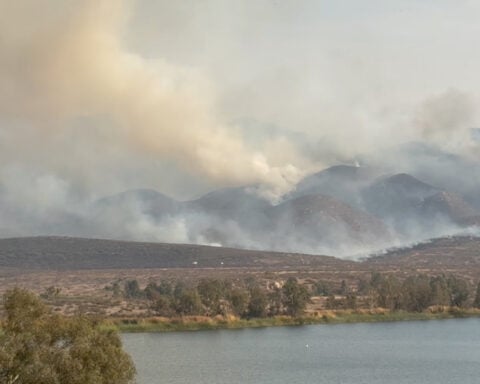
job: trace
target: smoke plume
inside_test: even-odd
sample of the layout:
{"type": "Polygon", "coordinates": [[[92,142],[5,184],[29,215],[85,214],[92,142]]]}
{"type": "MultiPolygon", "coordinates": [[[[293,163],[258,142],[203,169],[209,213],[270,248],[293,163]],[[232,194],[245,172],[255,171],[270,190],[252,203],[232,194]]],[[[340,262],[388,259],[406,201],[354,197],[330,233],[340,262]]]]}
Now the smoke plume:
{"type": "MultiPolygon", "coordinates": [[[[141,201],[99,219],[94,207],[100,197],[136,188],[152,188],[180,200],[190,200],[216,188],[247,186],[247,200],[253,195],[276,205],[294,193],[300,179],[335,164],[359,164],[381,169],[383,174],[407,172],[431,184],[460,194],[479,209],[478,188],[480,144],[472,129],[479,127],[478,101],[480,57],[470,48],[477,43],[479,7],[474,2],[442,3],[435,7],[428,2],[393,1],[380,5],[376,0],[331,2],[304,0],[295,3],[266,0],[189,2],[110,0],[61,1],[45,0],[0,1],[0,235],[68,234],[182,242],[223,243],[210,234],[228,230],[233,239],[228,244],[256,248],[277,246],[231,219],[195,212],[170,214],[157,220],[146,214],[141,201]]],[[[284,246],[290,250],[300,250],[307,245],[302,237],[284,246]]],[[[328,244],[343,242],[342,253],[350,253],[345,233],[328,244]]],[[[335,249],[312,245],[302,250],[324,252],[335,249]]],[[[448,220],[435,234],[448,232],[448,220]]]]}
{"type": "Polygon", "coordinates": [[[130,8],[119,1],[54,2],[48,1],[24,1],[19,3],[4,2],[1,9],[2,19],[0,24],[1,44],[0,85],[3,89],[0,106],[9,141],[30,141],[33,137],[37,142],[53,144],[77,119],[88,119],[95,127],[90,138],[87,128],[79,134],[88,144],[96,139],[107,140],[124,151],[150,153],[153,158],[167,159],[186,169],[214,181],[229,184],[264,183],[271,186],[274,193],[285,191],[301,176],[301,171],[292,164],[293,158],[288,154],[283,158],[270,161],[265,152],[254,152],[249,150],[235,131],[228,127],[216,110],[214,87],[202,73],[194,68],[173,65],[162,59],[148,60],[124,48],[121,38],[130,8]]]}

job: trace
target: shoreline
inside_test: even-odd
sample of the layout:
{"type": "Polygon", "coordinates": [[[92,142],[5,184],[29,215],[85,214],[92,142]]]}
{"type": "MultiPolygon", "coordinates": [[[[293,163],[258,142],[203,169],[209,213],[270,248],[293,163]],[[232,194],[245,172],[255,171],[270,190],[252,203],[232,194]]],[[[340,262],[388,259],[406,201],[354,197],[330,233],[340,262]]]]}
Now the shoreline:
{"type": "Polygon", "coordinates": [[[266,318],[243,319],[233,318],[194,316],[179,318],[156,318],[104,319],[102,327],[124,333],[153,333],[199,331],[229,329],[261,328],[281,326],[292,326],[332,324],[376,323],[387,322],[441,320],[463,318],[471,318],[480,317],[480,310],[449,308],[448,310],[439,312],[425,312],[381,311],[377,310],[369,311],[353,311],[343,310],[323,312],[317,315],[296,317],[281,316],[266,318]]]}

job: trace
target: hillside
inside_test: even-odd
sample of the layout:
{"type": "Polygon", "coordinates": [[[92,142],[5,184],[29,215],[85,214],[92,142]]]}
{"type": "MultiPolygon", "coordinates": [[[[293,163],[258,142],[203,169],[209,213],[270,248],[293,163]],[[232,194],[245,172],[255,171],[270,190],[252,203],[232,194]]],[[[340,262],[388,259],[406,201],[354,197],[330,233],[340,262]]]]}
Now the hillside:
{"type": "Polygon", "coordinates": [[[306,177],[297,184],[295,189],[288,197],[293,198],[315,194],[321,194],[337,198],[355,207],[362,206],[360,193],[363,188],[369,185],[379,174],[379,170],[370,167],[342,165],[336,165],[306,177]]]}
{"type": "Polygon", "coordinates": [[[339,244],[349,244],[351,248],[363,244],[369,244],[381,248],[389,239],[388,229],[383,222],[374,216],[353,207],[337,199],[326,195],[314,194],[299,197],[285,202],[270,209],[269,214],[274,230],[278,237],[277,242],[280,248],[288,249],[290,243],[294,241],[305,244],[310,244],[313,250],[316,244],[330,245],[330,249],[340,249],[339,244]]]}
{"type": "Polygon", "coordinates": [[[440,215],[450,218],[452,221],[460,223],[472,217],[475,217],[476,210],[469,204],[458,194],[442,191],[427,198],[423,201],[422,210],[427,217],[434,217],[440,215]]]}
{"type": "Polygon", "coordinates": [[[472,236],[459,236],[457,237],[447,237],[435,239],[411,247],[398,249],[393,249],[383,255],[375,256],[364,261],[364,264],[371,266],[372,268],[385,267],[393,267],[402,269],[419,270],[440,269],[444,268],[445,272],[457,270],[469,270],[472,272],[480,270],[480,238],[472,236]]]}
{"type": "Polygon", "coordinates": [[[12,269],[31,270],[84,270],[107,269],[153,269],[157,268],[172,269],[176,268],[199,269],[206,268],[219,271],[228,268],[251,268],[281,270],[292,268],[310,269],[314,270],[318,268],[334,271],[348,270],[353,271],[367,271],[375,269],[391,269],[422,270],[426,268],[434,270],[445,268],[452,270],[470,268],[480,268],[480,237],[468,236],[440,238],[410,247],[390,250],[384,254],[372,256],[355,262],[334,257],[303,254],[258,251],[196,245],[138,242],[62,237],[35,237],[0,239],[0,269],[4,271],[12,269]]]}
{"type": "Polygon", "coordinates": [[[33,270],[72,270],[105,269],[137,269],[160,268],[228,268],[236,267],[247,268],[282,268],[292,266],[339,266],[351,263],[327,256],[319,256],[285,253],[255,251],[227,248],[196,245],[116,241],[111,240],[59,237],[29,237],[20,238],[0,239],[0,269],[13,268],[33,270]]]}
{"type": "Polygon", "coordinates": [[[408,174],[397,174],[397,175],[381,177],[362,191],[363,197],[367,210],[381,217],[394,218],[396,221],[409,215],[416,215],[424,199],[436,193],[438,190],[434,187],[423,182],[408,174]]]}
{"type": "Polygon", "coordinates": [[[43,294],[48,287],[57,287],[62,293],[57,304],[64,313],[75,313],[80,310],[85,312],[106,314],[117,313],[130,316],[138,310],[147,310],[141,304],[124,301],[117,297],[112,297],[112,287],[136,279],[142,288],[151,282],[168,281],[181,281],[187,284],[196,284],[203,279],[225,279],[241,286],[251,279],[258,281],[265,285],[274,285],[293,277],[310,284],[320,282],[338,292],[344,285],[354,290],[359,289],[362,281],[370,281],[373,272],[395,276],[400,279],[419,274],[435,276],[452,274],[468,281],[472,291],[478,282],[480,274],[480,237],[458,237],[438,239],[409,248],[392,250],[383,255],[359,261],[349,261],[327,256],[318,256],[301,254],[251,251],[226,248],[191,245],[150,243],[59,237],[32,237],[22,238],[0,239],[0,294],[17,285],[43,294]]]}

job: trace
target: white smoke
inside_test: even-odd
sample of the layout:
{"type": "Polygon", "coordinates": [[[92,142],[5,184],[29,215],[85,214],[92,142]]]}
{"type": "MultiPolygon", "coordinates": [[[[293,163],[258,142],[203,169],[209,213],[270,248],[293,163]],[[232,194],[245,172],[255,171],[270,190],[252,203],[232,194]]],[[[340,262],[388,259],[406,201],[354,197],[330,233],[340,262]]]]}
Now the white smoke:
{"type": "MultiPolygon", "coordinates": [[[[472,50],[478,34],[479,6],[469,1],[438,5],[434,12],[428,3],[394,1],[380,4],[376,1],[327,3],[308,0],[293,3],[268,0],[236,2],[209,0],[202,2],[87,0],[83,1],[23,0],[0,2],[0,236],[57,233],[60,222],[65,233],[111,236],[112,232],[131,239],[207,243],[211,240],[204,233],[215,219],[206,216],[167,217],[158,222],[133,205],[125,212],[96,220],[97,226],[89,226],[91,202],[100,196],[131,188],[151,187],[179,198],[190,198],[215,187],[250,185],[250,191],[276,203],[306,174],[337,163],[382,165],[386,168],[415,173],[419,169],[416,158],[391,148],[412,141],[422,141],[478,162],[480,143],[471,136],[470,127],[479,126],[478,99],[480,57],[472,50]]],[[[229,220],[217,224],[237,238],[237,244],[260,249],[265,242],[229,220]]],[[[423,174],[440,184],[459,169],[449,163],[436,166],[438,158],[426,158],[423,174]]],[[[466,193],[475,196],[477,181],[465,175],[461,183],[451,182],[454,187],[467,186],[466,193]]],[[[302,249],[302,240],[286,245],[289,250],[302,249]]],[[[311,247],[307,250],[322,252],[332,249],[311,247]]],[[[348,253],[348,243],[341,252],[348,253]]]]}
{"type": "MultiPolygon", "coordinates": [[[[285,152],[271,161],[266,152],[250,152],[236,131],[228,126],[215,108],[215,88],[202,73],[194,68],[174,65],[162,59],[149,60],[126,49],[122,42],[122,34],[129,10],[124,2],[114,1],[57,2],[43,1],[24,1],[20,3],[4,2],[1,6],[0,33],[1,37],[0,85],[3,91],[0,97],[0,109],[9,141],[29,141],[33,139],[52,145],[64,143],[55,141],[67,132],[72,140],[71,124],[80,118],[90,118],[89,124],[96,124],[93,134],[87,130],[78,134],[89,143],[99,137],[123,151],[134,153],[149,153],[153,158],[166,159],[213,181],[229,184],[262,183],[272,186],[272,190],[286,191],[303,173],[292,162],[299,157],[297,153],[285,152]],[[17,129],[12,126],[17,120],[27,127],[17,129]]],[[[25,144],[18,149],[26,151],[25,144]]]]}

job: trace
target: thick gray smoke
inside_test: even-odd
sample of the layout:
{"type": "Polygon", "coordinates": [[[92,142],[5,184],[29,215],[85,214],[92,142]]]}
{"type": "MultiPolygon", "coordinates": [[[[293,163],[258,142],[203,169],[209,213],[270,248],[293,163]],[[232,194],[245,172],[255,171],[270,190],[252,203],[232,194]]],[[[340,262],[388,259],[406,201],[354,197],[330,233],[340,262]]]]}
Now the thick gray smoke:
{"type": "MultiPolygon", "coordinates": [[[[384,217],[385,229],[372,218],[326,200],[308,201],[318,208],[336,206],[324,217],[303,221],[296,217],[307,201],[274,210],[274,206],[295,195],[298,182],[308,175],[332,165],[358,163],[382,170],[379,174],[409,173],[441,190],[457,193],[476,210],[480,208],[478,193],[480,143],[471,129],[479,126],[478,103],[480,57],[470,50],[478,34],[479,5],[470,1],[433,5],[410,1],[377,2],[348,0],[329,3],[307,0],[292,3],[269,0],[234,2],[211,0],[203,2],[140,1],[0,0],[0,219],[0,236],[59,234],[200,243],[349,255],[464,229],[448,216],[424,233],[426,226],[413,217],[406,232],[384,217]],[[178,201],[193,200],[211,189],[246,186],[255,203],[248,220],[231,212],[223,215],[178,201]],[[105,207],[98,201],[102,197],[137,188],[151,188],[173,197],[181,206],[161,214],[144,208],[145,195],[105,207]],[[353,217],[386,235],[378,244],[362,225],[346,224],[353,217]],[[312,222],[322,234],[318,242],[312,241],[312,222]],[[343,223],[329,233],[330,220],[343,223]],[[296,219],[297,234],[288,238],[296,219]]],[[[364,201],[335,191],[335,197],[361,212],[371,214],[364,201]]],[[[328,187],[315,191],[327,195],[328,187]]],[[[359,185],[352,190],[361,194],[359,185]]]]}
{"type": "MultiPolygon", "coordinates": [[[[107,150],[119,151],[136,157],[139,152],[147,158],[168,160],[185,169],[216,182],[231,184],[261,182],[270,186],[273,194],[288,189],[302,174],[291,162],[298,156],[287,147],[275,157],[269,158],[267,150],[261,152],[249,150],[232,127],[227,126],[216,109],[214,87],[198,69],[171,64],[163,59],[148,60],[124,48],[121,35],[130,8],[118,1],[55,2],[47,1],[2,2],[0,26],[1,44],[0,85],[3,90],[0,101],[0,108],[7,137],[3,144],[19,144],[14,154],[9,151],[7,161],[16,155],[36,157],[37,149],[32,148],[32,140],[41,144],[40,153],[47,147],[72,146],[67,141],[81,139],[84,146],[77,151],[89,150],[88,145],[100,140],[107,150]]],[[[61,159],[42,159],[48,168],[81,167],[91,173],[87,164],[79,164],[93,159],[83,158],[72,160],[60,149],[61,159]]]]}

